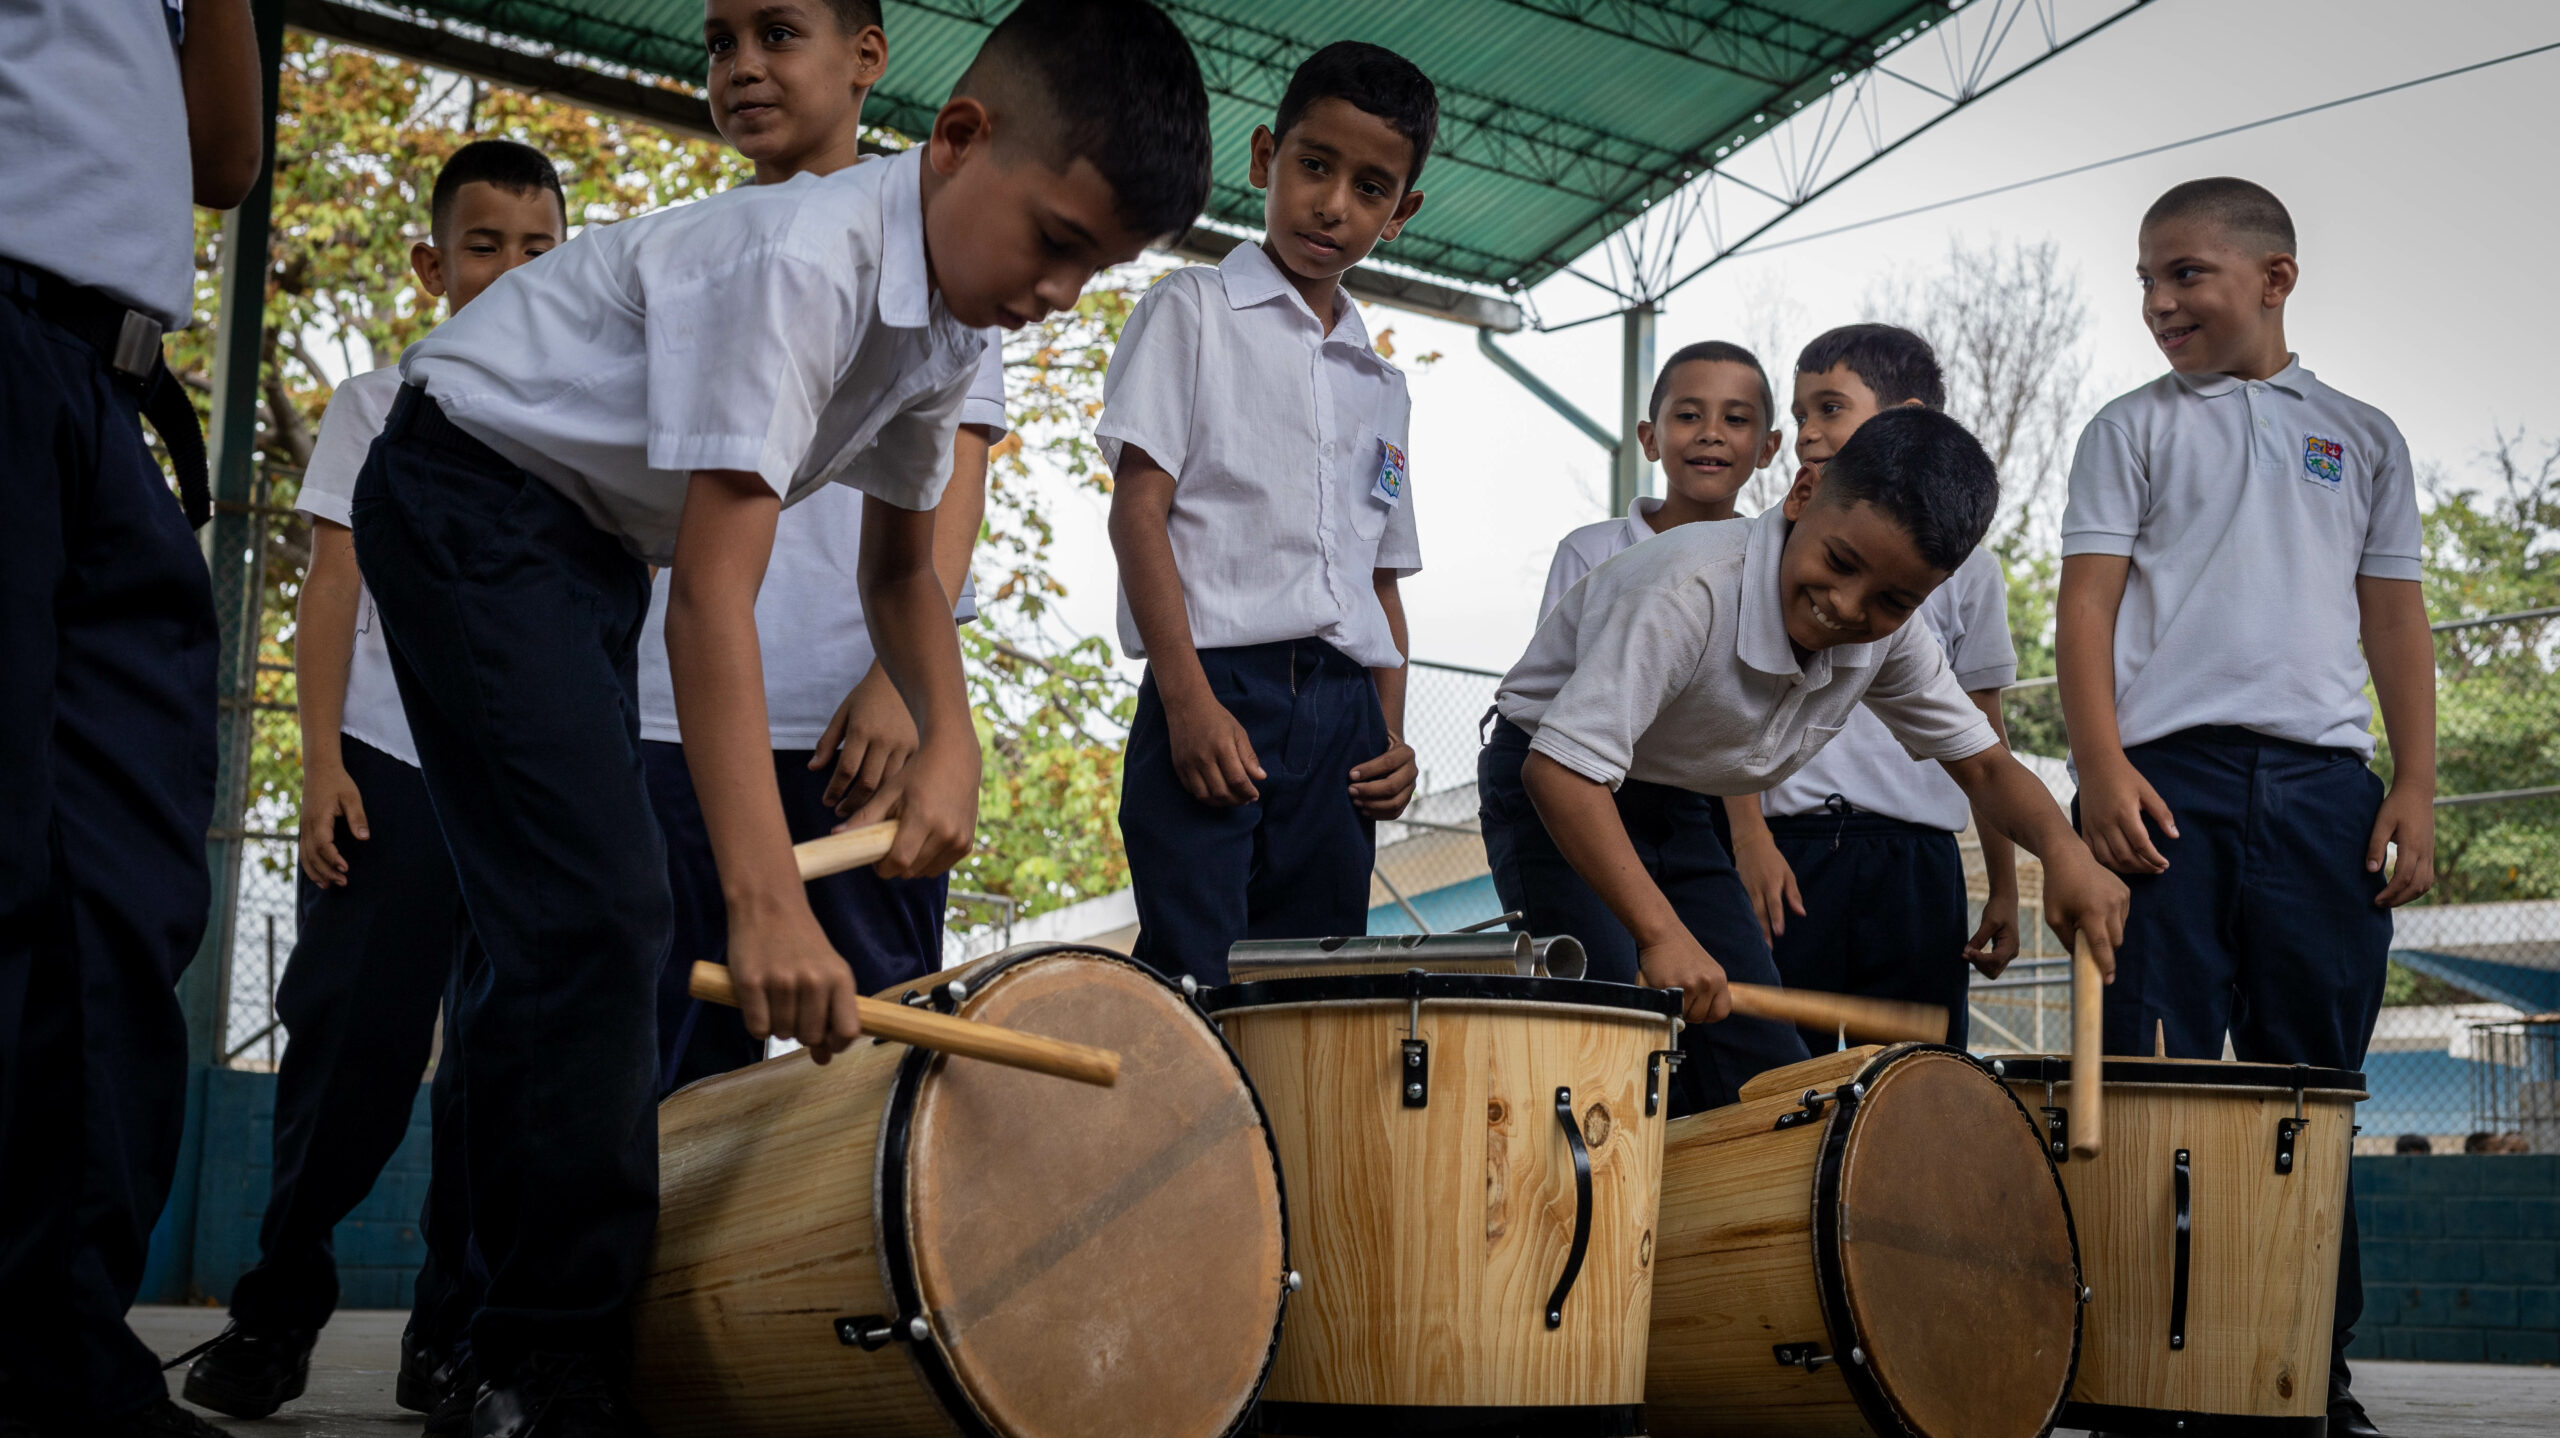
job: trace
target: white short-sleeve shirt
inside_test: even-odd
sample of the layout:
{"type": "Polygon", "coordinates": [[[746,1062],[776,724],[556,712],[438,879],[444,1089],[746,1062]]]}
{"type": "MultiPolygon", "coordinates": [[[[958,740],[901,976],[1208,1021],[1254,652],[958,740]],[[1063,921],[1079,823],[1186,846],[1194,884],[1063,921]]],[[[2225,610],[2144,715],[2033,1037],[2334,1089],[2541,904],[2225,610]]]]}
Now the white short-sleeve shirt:
{"type": "MultiPolygon", "coordinates": [[[[782,515],[755,610],[772,748],[779,750],[814,749],[847,693],[871,668],[876,656],[860,602],[858,567],[864,495],[844,485],[828,485],[782,515]]],[[[642,738],[681,743],[665,641],[665,616],[672,569],[659,570],[639,651],[639,695],[642,738]]],[[[1006,433],[1001,349],[997,336],[991,331],[959,423],[988,427],[994,440],[1006,433]]],[[[964,623],[976,616],[974,581],[964,585],[954,617],[964,623]]]]}
{"type": "MultiPolygon", "coordinates": [[[[379,435],[403,383],[397,367],[388,366],[352,376],[334,389],[310,455],[296,503],[297,511],[351,528],[351,503],[358,475],[375,438],[379,435]]],[[[341,732],[415,767],[419,762],[395,680],[379,616],[369,589],[360,578],[354,642],[342,714],[341,732]]]]}
{"type": "Polygon", "coordinates": [[[1532,749],[1612,791],[1629,778],[1715,795],[1758,793],[1785,778],[1839,734],[1863,702],[1914,758],[1954,761],[1981,752],[1998,742],[1986,718],[1971,704],[1933,635],[1908,623],[1880,641],[1817,650],[1799,664],[1785,628],[1779,564],[1790,522],[1774,508],[1755,519],[1700,522],[1677,527],[1604,563],[1565,594],[1501,685],[1497,702],[1503,716],[1532,734],[1532,749]]]}
{"type": "MultiPolygon", "coordinates": [[[[1965,829],[1971,811],[1968,799],[1940,764],[1911,758],[1873,711],[1855,710],[1838,738],[1762,798],[1764,814],[1779,816],[1820,812],[1829,796],[1836,793],[1858,809],[1949,832],[1965,829]]],[[[2017,680],[2017,660],[2007,617],[2007,589],[1998,560],[1988,549],[1978,548],[1926,600],[1907,628],[1926,628],[1946,654],[1959,687],[1968,693],[2006,688],[2017,680]]]]}
{"type": "MultiPolygon", "coordinates": [[[[1403,664],[1375,590],[1374,570],[1417,573],[1421,566],[1405,450],[1410,403],[1403,375],[1375,352],[1355,304],[1337,290],[1337,318],[1330,336],[1259,244],[1241,244],[1218,267],[1194,266],[1168,273],[1143,297],[1127,322],[1110,365],[1096,437],[1106,464],[1116,469],[1126,445],[1142,449],[1177,480],[1168,528],[1197,648],[1223,648],[1315,637],[1366,667],[1389,668],[1403,664]]],[[[1117,628],[1128,655],[1146,654],[1123,587],[1117,628]]]]}
{"type": "Polygon", "coordinates": [[[875,163],[735,190],[583,233],[503,277],[404,355],[402,369],[460,427],[575,500],[592,521],[650,563],[670,563],[690,474],[709,469],[755,472],[790,506],[835,480],[907,509],[932,508],[949,476],[951,436],[985,341],[950,315],[930,284],[923,241],[918,150],[875,163]]]}
{"type": "Polygon", "coordinates": [[[1586,574],[1624,550],[1657,535],[1650,518],[1664,504],[1661,498],[1640,496],[1631,501],[1627,514],[1619,518],[1599,521],[1573,529],[1559,543],[1551,563],[1539,609],[1541,622],[1552,612],[1565,593],[1586,574]]]}
{"type": "Polygon", "coordinates": [[[2113,637],[2115,688],[2120,739],[2128,748],[2197,726],[2233,724],[2286,740],[2373,754],[2355,583],[2358,576],[2414,581],[2421,578],[2420,520],[2408,447],[2388,416],[2321,383],[2295,360],[2266,381],[2169,373],[2107,404],[2084,430],[2071,471],[2061,553],[2126,556],[2132,562],[2113,637]]]}

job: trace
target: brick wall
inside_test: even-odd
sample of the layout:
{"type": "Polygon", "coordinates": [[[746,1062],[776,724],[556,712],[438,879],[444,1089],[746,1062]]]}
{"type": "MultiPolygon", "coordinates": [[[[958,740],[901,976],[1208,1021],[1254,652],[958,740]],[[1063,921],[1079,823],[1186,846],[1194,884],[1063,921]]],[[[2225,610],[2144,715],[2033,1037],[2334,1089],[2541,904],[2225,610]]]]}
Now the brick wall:
{"type": "MultiPolygon", "coordinates": [[[[192,1285],[201,1294],[227,1304],[234,1284],[258,1259],[258,1233],[270,1189],[275,1080],[272,1074],[213,1069],[205,1095],[201,1180],[196,1213],[192,1285]]],[[[430,1148],[426,1088],[422,1085],[412,1110],[408,1132],[372,1190],[333,1234],[343,1308],[409,1308],[414,1277],[425,1256],[417,1222],[427,1191],[430,1148]]]]}
{"type": "Polygon", "coordinates": [[[2438,1156],[2365,1156],[2352,1160],[2361,1239],[2367,1305],[2350,1357],[2505,1363],[2560,1364],[2560,1155],[2438,1156]]]}

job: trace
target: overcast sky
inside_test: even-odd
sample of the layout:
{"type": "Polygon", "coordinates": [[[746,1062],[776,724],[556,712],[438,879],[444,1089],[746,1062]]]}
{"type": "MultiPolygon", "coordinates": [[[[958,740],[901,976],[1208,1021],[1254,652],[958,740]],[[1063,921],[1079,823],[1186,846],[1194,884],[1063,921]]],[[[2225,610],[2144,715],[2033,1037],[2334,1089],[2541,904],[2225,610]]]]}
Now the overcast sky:
{"type": "MultiPolygon", "coordinates": [[[[2289,337],[2307,368],[2396,418],[2419,461],[2465,471],[2498,425],[2560,437],[2551,329],[2560,318],[2551,138],[2560,128],[2560,51],[2380,99],[1875,228],[1727,262],[1671,297],[1659,324],[1659,352],[1706,337],[1751,341],[1753,317],[1783,303],[1803,316],[1772,370],[1821,328],[1857,320],[1873,286],[1945,253],[1951,239],[2055,240],[2089,298],[2094,386],[2102,399],[2150,379],[2163,368],[2139,320],[2131,270],[2138,215],[2163,188],[2197,175],[2237,174],[2270,186],[2292,209],[2300,233],[2303,280],[2288,312],[2289,337]]],[[[1811,232],[2247,121],[2560,38],[2560,3],[2515,0],[2160,0],[1952,118],[1800,212],[1768,238],[1811,232]]],[[[1526,641],[1552,545],[1567,528],[1601,517],[1609,482],[1604,453],[1480,356],[1466,328],[1375,308],[1371,328],[1391,327],[1413,388],[1412,479],[1427,569],[1404,588],[1416,658],[1506,669],[1526,641]],[[1409,360],[1434,349],[1444,357],[1425,368],[1409,360]]],[[[1610,321],[1561,334],[1512,336],[1505,347],[1609,425],[1617,416],[1617,325],[1610,321]]],[[[1071,498],[1059,506],[1058,567],[1073,589],[1060,618],[1080,633],[1111,633],[1113,584],[1101,499],[1071,498]]],[[[1598,292],[1563,278],[1538,295],[1552,319],[1592,312],[1598,292]]]]}

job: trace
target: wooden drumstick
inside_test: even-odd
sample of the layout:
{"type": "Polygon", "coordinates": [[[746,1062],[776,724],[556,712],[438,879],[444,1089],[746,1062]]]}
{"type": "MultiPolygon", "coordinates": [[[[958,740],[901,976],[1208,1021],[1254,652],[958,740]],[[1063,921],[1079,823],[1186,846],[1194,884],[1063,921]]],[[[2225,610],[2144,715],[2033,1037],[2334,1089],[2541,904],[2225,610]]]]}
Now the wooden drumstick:
{"type": "MultiPolygon", "coordinates": [[[[1118,1053],[947,1015],[929,1009],[858,996],[856,1013],[865,1034],[896,1040],[912,1046],[1108,1087],[1115,1085],[1121,1061],[1118,1053]]],[[[736,1008],[734,981],[728,967],[698,961],[690,972],[689,991],[694,998],[736,1008]]]]}
{"type": "Polygon", "coordinates": [[[2078,1158],[2094,1158],[2100,1153],[2103,1082],[2102,1048],[2103,1040],[2101,976],[2085,932],[2076,938],[2072,966],[2073,1044],[2071,1054],[2071,1082],[2067,1105],[2071,1153],[2078,1158]]]}
{"type": "Polygon", "coordinates": [[[887,854],[900,830],[897,821],[891,820],[832,834],[794,846],[793,853],[803,882],[875,863],[887,854]]]}
{"type": "Polygon", "coordinates": [[[1728,986],[1736,1014],[1794,1023],[1806,1028],[1841,1029],[1858,1038],[1894,1041],[1944,1042],[1948,1029],[1948,1012],[1941,1006],[1735,982],[1728,986]]]}

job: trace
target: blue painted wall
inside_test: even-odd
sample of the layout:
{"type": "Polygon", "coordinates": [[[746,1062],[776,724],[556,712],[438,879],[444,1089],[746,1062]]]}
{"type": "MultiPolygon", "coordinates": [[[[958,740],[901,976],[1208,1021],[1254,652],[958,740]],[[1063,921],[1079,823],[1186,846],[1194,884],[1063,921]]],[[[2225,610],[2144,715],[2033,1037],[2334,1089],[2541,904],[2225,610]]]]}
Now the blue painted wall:
{"type": "Polygon", "coordinates": [[[2367,1306],[2349,1357],[2538,1364],[2560,1363],[2560,1155],[2364,1156],[2353,1161],[2367,1306]]]}

